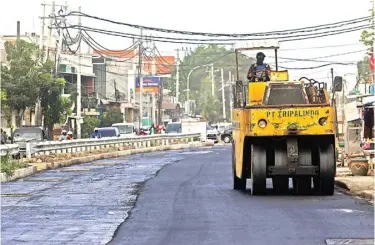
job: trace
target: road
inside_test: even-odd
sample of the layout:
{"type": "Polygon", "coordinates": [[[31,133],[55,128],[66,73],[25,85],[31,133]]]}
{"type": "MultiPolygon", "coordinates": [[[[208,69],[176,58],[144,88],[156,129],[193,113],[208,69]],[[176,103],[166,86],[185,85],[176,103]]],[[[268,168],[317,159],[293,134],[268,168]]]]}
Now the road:
{"type": "Polygon", "coordinates": [[[213,244],[217,245],[238,244],[327,244],[326,239],[349,238],[374,238],[374,208],[363,200],[347,196],[338,192],[333,197],[309,196],[276,196],[271,193],[264,197],[252,196],[247,192],[235,191],[231,189],[231,150],[229,146],[217,146],[212,148],[203,148],[186,151],[172,151],[130,156],[126,158],[106,160],[43,172],[27,179],[2,185],[2,194],[9,194],[2,198],[2,244],[50,244],[117,244],[124,245],[213,244]]]}

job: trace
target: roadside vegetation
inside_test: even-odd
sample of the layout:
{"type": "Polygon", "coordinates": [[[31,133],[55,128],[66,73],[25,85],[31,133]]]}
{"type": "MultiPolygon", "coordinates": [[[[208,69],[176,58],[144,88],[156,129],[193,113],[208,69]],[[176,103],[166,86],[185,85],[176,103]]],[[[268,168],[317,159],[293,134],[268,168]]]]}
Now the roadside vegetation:
{"type": "Polygon", "coordinates": [[[10,177],[14,175],[15,170],[27,167],[28,165],[20,160],[16,160],[12,159],[10,155],[6,155],[6,156],[1,157],[0,166],[1,173],[4,173],[8,176],[6,177],[10,177]]]}

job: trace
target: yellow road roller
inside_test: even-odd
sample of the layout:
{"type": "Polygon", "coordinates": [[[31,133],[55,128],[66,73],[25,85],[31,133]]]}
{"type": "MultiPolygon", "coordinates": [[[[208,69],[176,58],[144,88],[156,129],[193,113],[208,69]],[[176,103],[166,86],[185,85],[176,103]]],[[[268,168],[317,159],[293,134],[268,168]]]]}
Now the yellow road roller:
{"type": "MultiPolygon", "coordinates": [[[[336,132],[336,112],[327,90],[326,84],[304,77],[297,80],[289,80],[288,70],[279,71],[277,61],[278,41],[270,45],[264,44],[256,46],[246,45],[235,48],[237,71],[237,79],[233,89],[233,107],[232,122],[233,130],[232,153],[233,189],[240,190],[246,189],[247,179],[251,179],[251,195],[261,195],[266,193],[267,178],[272,179],[273,192],[289,192],[289,181],[292,180],[293,190],[298,194],[315,192],[322,195],[334,195],[334,180],[336,172],[335,154],[336,132]],[[272,70],[269,81],[249,81],[243,82],[239,79],[238,62],[238,57],[242,51],[263,49],[274,49],[276,70],[272,70]]],[[[342,77],[336,76],[330,89],[333,93],[342,90],[342,77]]]]}

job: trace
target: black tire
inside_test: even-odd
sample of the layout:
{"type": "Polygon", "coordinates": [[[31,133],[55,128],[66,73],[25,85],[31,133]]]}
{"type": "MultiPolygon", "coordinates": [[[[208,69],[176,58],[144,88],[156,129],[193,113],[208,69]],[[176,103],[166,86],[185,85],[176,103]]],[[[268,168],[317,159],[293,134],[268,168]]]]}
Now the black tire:
{"type": "Polygon", "coordinates": [[[274,176],[272,179],[273,187],[274,191],[279,194],[284,194],[288,192],[289,190],[289,177],[285,176],[274,176]]]}
{"type": "MultiPolygon", "coordinates": [[[[302,195],[311,194],[312,188],[312,180],[311,176],[297,176],[293,178],[293,187],[296,194],[302,195]]],[[[304,145],[306,146],[302,146],[299,150],[299,165],[302,166],[312,166],[313,163],[312,158],[312,151],[310,146],[304,145]]]]}
{"type": "Polygon", "coordinates": [[[312,182],[311,177],[307,176],[298,176],[293,178],[293,185],[295,193],[299,195],[306,195],[311,193],[312,187],[312,182]]]}
{"type": "Polygon", "coordinates": [[[251,172],[252,186],[251,191],[252,195],[260,195],[265,194],[266,190],[267,171],[266,154],[266,149],[260,145],[256,145],[252,144],[251,147],[251,172]]]}
{"type": "Polygon", "coordinates": [[[334,194],[334,181],[336,173],[335,152],[333,144],[329,144],[324,146],[319,146],[318,150],[319,152],[319,176],[317,180],[315,181],[317,185],[318,189],[322,195],[328,195],[330,196],[334,194]]]}
{"type": "MultiPolygon", "coordinates": [[[[273,188],[276,193],[281,194],[287,193],[289,189],[289,177],[287,176],[273,176],[272,179],[273,188]]],[[[287,153],[285,149],[281,146],[279,145],[275,145],[273,150],[274,152],[274,158],[275,166],[284,166],[287,162],[288,161],[287,157],[287,153]]]]}
{"type": "Polygon", "coordinates": [[[231,139],[231,137],[229,136],[225,136],[223,140],[225,144],[226,143],[230,143],[231,139]]]}
{"type": "Polygon", "coordinates": [[[232,166],[233,184],[233,189],[236,190],[245,190],[246,188],[246,178],[244,179],[238,178],[236,175],[236,166],[235,149],[235,145],[233,141],[232,144],[232,166]]]}

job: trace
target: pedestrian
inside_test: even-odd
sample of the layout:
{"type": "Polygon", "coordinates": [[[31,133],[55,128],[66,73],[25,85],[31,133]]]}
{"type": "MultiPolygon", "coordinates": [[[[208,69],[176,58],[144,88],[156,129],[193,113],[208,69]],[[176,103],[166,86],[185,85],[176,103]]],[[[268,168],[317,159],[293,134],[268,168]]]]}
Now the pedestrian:
{"type": "Polygon", "coordinates": [[[1,144],[5,144],[5,141],[3,133],[3,129],[1,128],[0,142],[1,144]]]}
{"type": "Polygon", "coordinates": [[[157,130],[154,124],[152,124],[150,128],[150,135],[156,134],[157,130]]]}

